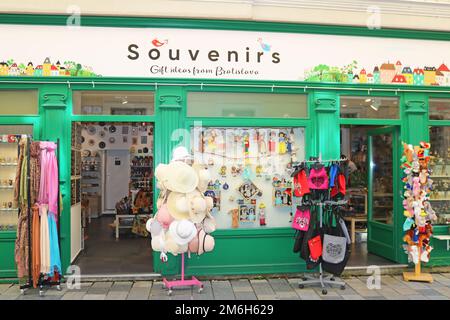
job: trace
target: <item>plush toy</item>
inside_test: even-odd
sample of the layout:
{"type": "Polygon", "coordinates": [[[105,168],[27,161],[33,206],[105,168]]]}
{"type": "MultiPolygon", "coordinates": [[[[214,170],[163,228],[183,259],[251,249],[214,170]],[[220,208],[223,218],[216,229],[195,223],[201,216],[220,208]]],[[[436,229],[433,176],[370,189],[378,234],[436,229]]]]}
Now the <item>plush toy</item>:
{"type": "Polygon", "coordinates": [[[407,162],[411,163],[413,160],[413,146],[409,144],[403,143],[404,155],[407,162]]]}
{"type": "Polygon", "coordinates": [[[414,177],[413,180],[413,194],[415,198],[419,197],[421,192],[420,185],[420,178],[418,177],[414,177]]]}
{"type": "Polygon", "coordinates": [[[437,216],[434,210],[433,210],[429,201],[425,201],[423,204],[425,212],[426,212],[427,216],[427,220],[431,221],[435,221],[437,220],[437,216]]]}

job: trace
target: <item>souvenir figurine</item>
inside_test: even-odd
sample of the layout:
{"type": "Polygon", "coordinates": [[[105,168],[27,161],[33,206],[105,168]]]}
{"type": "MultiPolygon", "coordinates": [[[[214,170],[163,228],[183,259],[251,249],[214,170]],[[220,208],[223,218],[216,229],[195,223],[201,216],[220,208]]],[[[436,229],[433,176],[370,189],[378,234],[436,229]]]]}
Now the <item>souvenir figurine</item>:
{"type": "Polygon", "coordinates": [[[227,168],[224,164],[223,167],[222,165],[219,171],[219,174],[223,177],[225,178],[226,176],[226,172],[227,168]]]}
{"type": "Polygon", "coordinates": [[[213,166],[214,165],[214,161],[213,158],[209,158],[208,160],[208,164],[209,166],[213,166]]]}
{"type": "Polygon", "coordinates": [[[269,153],[275,153],[275,147],[276,143],[275,141],[276,137],[276,133],[275,131],[271,131],[270,133],[269,142],[269,153]]]}
{"type": "Polygon", "coordinates": [[[229,185],[225,182],[222,187],[223,187],[224,190],[228,190],[229,189],[229,185]]]}
{"type": "Polygon", "coordinates": [[[276,190],[275,193],[275,206],[281,206],[283,203],[281,192],[280,190],[276,190]]]}
{"type": "Polygon", "coordinates": [[[266,222],[265,207],[266,207],[264,203],[261,203],[259,206],[259,218],[260,226],[266,226],[266,222]]]}
{"type": "Polygon", "coordinates": [[[289,136],[287,140],[287,151],[288,153],[292,153],[293,151],[293,146],[295,142],[295,136],[294,131],[295,130],[291,129],[289,135],[289,136]]]}
{"type": "Polygon", "coordinates": [[[278,153],[281,154],[285,154],[287,150],[286,139],[286,134],[284,132],[280,132],[279,135],[278,153]]]}
{"type": "Polygon", "coordinates": [[[210,134],[208,138],[208,146],[209,150],[213,153],[215,153],[216,149],[216,140],[217,134],[215,130],[211,130],[210,134]]]}
{"type": "Polygon", "coordinates": [[[232,166],[231,171],[232,176],[235,177],[237,176],[237,168],[234,166],[232,166]]]}
{"type": "Polygon", "coordinates": [[[229,211],[229,215],[230,213],[232,216],[232,228],[238,228],[239,226],[239,210],[237,209],[233,209],[229,211]]]}
{"type": "Polygon", "coordinates": [[[256,172],[256,177],[261,177],[262,175],[262,173],[263,169],[261,165],[257,165],[255,170],[256,172]]]}
{"type": "Polygon", "coordinates": [[[258,131],[257,132],[257,138],[258,144],[259,154],[265,156],[267,152],[267,148],[266,143],[264,137],[265,136],[258,131]]]}

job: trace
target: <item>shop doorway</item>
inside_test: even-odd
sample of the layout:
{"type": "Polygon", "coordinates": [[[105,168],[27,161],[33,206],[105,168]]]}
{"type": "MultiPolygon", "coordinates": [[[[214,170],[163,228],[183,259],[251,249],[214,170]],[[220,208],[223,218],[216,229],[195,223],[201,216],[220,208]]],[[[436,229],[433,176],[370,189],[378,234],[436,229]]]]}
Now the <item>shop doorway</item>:
{"type": "Polygon", "coordinates": [[[350,203],[345,213],[345,219],[352,238],[352,252],[348,263],[349,267],[376,265],[392,265],[395,258],[395,202],[394,191],[398,187],[395,179],[394,168],[396,161],[398,145],[398,128],[390,127],[355,125],[341,126],[341,152],[350,159],[347,197],[350,203]]]}
{"type": "Polygon", "coordinates": [[[73,264],[80,267],[82,275],[140,275],[153,273],[153,263],[150,237],[145,228],[145,223],[153,214],[153,124],[137,122],[74,122],[72,126],[72,219],[71,232],[73,264]]]}

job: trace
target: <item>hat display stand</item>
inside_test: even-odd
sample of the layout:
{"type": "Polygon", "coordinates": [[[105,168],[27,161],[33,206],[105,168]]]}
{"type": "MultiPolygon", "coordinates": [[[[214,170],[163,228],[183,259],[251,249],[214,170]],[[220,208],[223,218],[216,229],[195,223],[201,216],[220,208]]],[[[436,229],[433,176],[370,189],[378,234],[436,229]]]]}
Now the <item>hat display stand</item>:
{"type": "Polygon", "coordinates": [[[429,202],[429,193],[432,188],[432,180],[427,177],[431,172],[428,168],[430,143],[421,142],[419,146],[414,146],[403,143],[404,149],[401,168],[406,176],[402,180],[405,185],[404,199],[403,204],[405,209],[404,213],[406,220],[403,228],[405,232],[403,240],[407,243],[404,247],[409,256],[409,260],[414,263],[414,272],[403,272],[403,279],[406,281],[422,282],[433,283],[433,278],[430,273],[422,273],[421,266],[422,262],[428,262],[431,249],[430,238],[432,234],[432,228],[431,221],[438,219],[429,202]]]}
{"type": "Polygon", "coordinates": [[[168,289],[168,295],[170,296],[172,293],[172,288],[177,287],[195,286],[198,287],[198,292],[200,293],[202,292],[204,287],[201,281],[200,281],[194,276],[191,277],[191,279],[185,279],[185,253],[181,253],[181,279],[179,280],[168,281],[166,278],[163,278],[163,287],[168,289]]]}

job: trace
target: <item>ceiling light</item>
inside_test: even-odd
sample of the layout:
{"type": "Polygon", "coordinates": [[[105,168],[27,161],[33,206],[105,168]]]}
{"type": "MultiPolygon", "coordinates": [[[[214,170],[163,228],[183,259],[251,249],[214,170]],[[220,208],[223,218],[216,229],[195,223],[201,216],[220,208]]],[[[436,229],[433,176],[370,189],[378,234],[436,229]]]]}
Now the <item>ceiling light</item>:
{"type": "Polygon", "coordinates": [[[342,107],[347,107],[347,104],[343,104],[342,107]]]}

